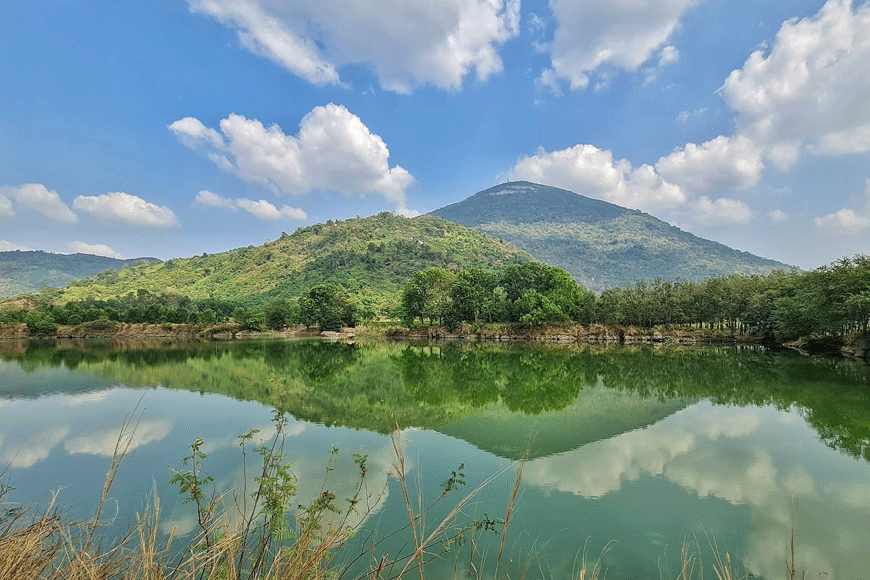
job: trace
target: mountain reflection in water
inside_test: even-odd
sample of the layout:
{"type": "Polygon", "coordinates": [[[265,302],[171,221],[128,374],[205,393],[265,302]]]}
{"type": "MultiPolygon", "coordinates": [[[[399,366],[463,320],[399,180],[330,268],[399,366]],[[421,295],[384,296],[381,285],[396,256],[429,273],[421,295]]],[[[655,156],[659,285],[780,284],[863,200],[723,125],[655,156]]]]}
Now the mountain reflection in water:
{"type": "MultiPolygon", "coordinates": [[[[166,498],[167,463],[176,463],[192,439],[202,436],[221,492],[243,484],[235,435],[257,425],[267,431],[270,406],[289,412],[293,469],[315,495],[333,443],[349,451],[364,445],[370,454],[371,487],[386,490],[373,512],[382,530],[399,504],[392,488],[388,433],[397,423],[407,430],[409,463],[426,489],[436,492],[444,475],[465,460],[470,486],[528,452],[523,488],[512,538],[539,544],[552,570],[570,570],[577,550],[588,536],[593,555],[611,539],[620,542],[605,558],[612,577],[659,576],[659,568],[676,569],[681,541],[688,534],[715,533],[754,575],[781,577],[792,526],[796,537],[796,557],[808,570],[859,578],[870,566],[870,467],[870,382],[868,368],[846,361],[778,355],[751,349],[632,346],[458,344],[418,345],[392,343],[348,344],[312,341],[59,343],[0,343],[0,459],[19,484],[17,493],[37,496],[61,487],[97,496],[121,420],[140,402],[144,410],[133,443],[136,455],[127,467],[129,487],[118,489],[119,505],[139,509],[155,484],[166,498]]],[[[503,512],[512,477],[505,473],[477,503],[478,512],[503,512]]],[[[182,531],[194,524],[189,513],[179,506],[168,521],[182,531]]]]}

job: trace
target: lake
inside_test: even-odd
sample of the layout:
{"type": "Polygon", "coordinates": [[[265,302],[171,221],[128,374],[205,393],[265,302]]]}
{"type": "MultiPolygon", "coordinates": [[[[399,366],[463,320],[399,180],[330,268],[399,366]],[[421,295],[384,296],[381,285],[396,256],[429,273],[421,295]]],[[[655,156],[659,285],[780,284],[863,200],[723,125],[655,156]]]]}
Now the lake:
{"type": "MultiPolygon", "coordinates": [[[[0,470],[13,489],[4,502],[46,505],[55,492],[69,517],[88,517],[96,507],[121,425],[130,418],[137,427],[102,518],[112,522],[105,534],[121,534],[156,494],[162,502],[163,532],[190,533],[197,527],[195,513],[168,481],[195,439],[203,438],[204,463],[218,493],[242,489],[251,476],[242,466],[238,435],[257,427],[261,438],[273,432],[273,408],[288,413],[286,451],[298,480],[298,503],[307,503],[326,486],[340,497],[351,493],[357,472],[352,454],[367,453],[366,485],[373,495],[367,514],[358,516],[359,533],[336,561],[339,565],[408,521],[395,471],[390,432],[399,424],[411,496],[428,504],[442,495],[442,485],[462,463],[466,485],[449,494],[426,515],[431,530],[458,500],[487,479],[493,478],[464,508],[463,521],[504,518],[522,456],[528,456],[505,543],[504,564],[515,579],[531,561],[528,577],[569,578],[584,549],[593,562],[600,554],[609,578],[677,578],[683,541],[694,538],[704,547],[713,543],[753,576],[784,579],[793,532],[795,564],[811,578],[870,578],[870,367],[849,361],[725,347],[372,343],[350,344],[314,341],[174,342],[0,342],[0,470]]],[[[442,577],[469,564],[459,550],[431,563],[432,577],[442,577]]],[[[491,533],[480,535],[480,550],[489,542],[489,554],[480,565],[492,566],[501,538],[491,533]]],[[[399,535],[379,544],[376,555],[398,553],[410,539],[399,535]]]]}

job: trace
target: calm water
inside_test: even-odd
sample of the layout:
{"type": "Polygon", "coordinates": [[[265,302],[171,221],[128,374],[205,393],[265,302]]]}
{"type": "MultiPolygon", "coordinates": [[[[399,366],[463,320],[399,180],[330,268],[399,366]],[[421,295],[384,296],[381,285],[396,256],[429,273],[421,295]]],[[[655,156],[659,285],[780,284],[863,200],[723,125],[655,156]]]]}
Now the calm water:
{"type": "MultiPolygon", "coordinates": [[[[362,448],[369,454],[368,487],[384,493],[361,526],[381,536],[404,524],[405,510],[391,464],[390,426],[402,425],[409,480],[429,500],[441,494],[440,484],[463,462],[469,489],[505,469],[466,509],[469,517],[503,517],[520,456],[529,451],[516,512],[506,539],[516,573],[533,552],[540,557],[530,577],[568,578],[583,544],[594,559],[613,540],[604,559],[609,578],[676,578],[683,539],[710,536],[756,576],[784,579],[788,545],[794,529],[796,563],[813,577],[870,579],[870,369],[857,363],[731,349],[544,345],[352,345],[299,341],[183,344],[157,343],[0,343],[0,469],[15,490],[4,499],[14,502],[46,502],[54,491],[71,515],[92,513],[120,427],[132,413],[138,421],[131,453],[116,482],[108,511],[114,530],[126,529],[155,493],[162,499],[165,530],[191,531],[196,524],[192,510],[166,482],[194,439],[205,439],[206,466],[220,492],[244,485],[237,435],[256,427],[268,434],[273,407],[291,414],[287,450],[299,481],[300,504],[319,493],[334,445],[341,449],[327,484],[341,494],[350,491],[355,470],[351,454],[362,448]]],[[[447,500],[428,517],[434,527],[450,504],[447,500]]],[[[401,545],[387,542],[380,551],[395,554],[401,545]]],[[[440,564],[449,576],[453,561],[440,564]]]]}

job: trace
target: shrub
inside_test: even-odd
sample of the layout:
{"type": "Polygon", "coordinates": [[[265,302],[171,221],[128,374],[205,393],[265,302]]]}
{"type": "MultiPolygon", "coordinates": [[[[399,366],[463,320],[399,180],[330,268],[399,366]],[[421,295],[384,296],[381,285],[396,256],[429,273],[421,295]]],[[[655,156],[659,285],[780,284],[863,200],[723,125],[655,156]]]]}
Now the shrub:
{"type": "Polygon", "coordinates": [[[46,312],[34,311],[30,311],[25,317],[24,321],[30,334],[39,335],[50,335],[55,333],[58,326],[50,315],[46,312]]]}

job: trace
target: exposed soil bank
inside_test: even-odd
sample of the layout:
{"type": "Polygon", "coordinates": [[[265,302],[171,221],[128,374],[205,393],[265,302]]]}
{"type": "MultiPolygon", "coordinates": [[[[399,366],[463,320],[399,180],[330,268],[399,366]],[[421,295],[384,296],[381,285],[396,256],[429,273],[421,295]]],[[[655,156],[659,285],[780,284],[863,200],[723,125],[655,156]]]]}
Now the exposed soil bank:
{"type": "MultiPolygon", "coordinates": [[[[94,338],[179,339],[184,340],[207,339],[324,338],[336,340],[349,340],[357,337],[403,340],[442,340],[514,342],[583,343],[647,343],[764,345],[763,341],[756,337],[716,330],[657,327],[649,329],[595,324],[587,326],[578,325],[566,325],[519,329],[504,325],[491,325],[476,328],[467,323],[451,331],[443,327],[420,325],[409,328],[379,325],[345,328],[340,332],[321,331],[300,325],[286,328],[280,331],[256,331],[244,330],[236,323],[224,323],[212,325],[168,324],[130,324],[98,320],[73,326],[59,326],[54,334],[45,338],[85,339],[94,338]]],[[[866,338],[858,338],[850,342],[829,337],[802,340],[782,345],[766,345],[787,347],[806,354],[840,355],[870,363],[870,341],[866,338]]],[[[24,324],[0,324],[0,339],[17,340],[32,338],[24,324]]]]}

